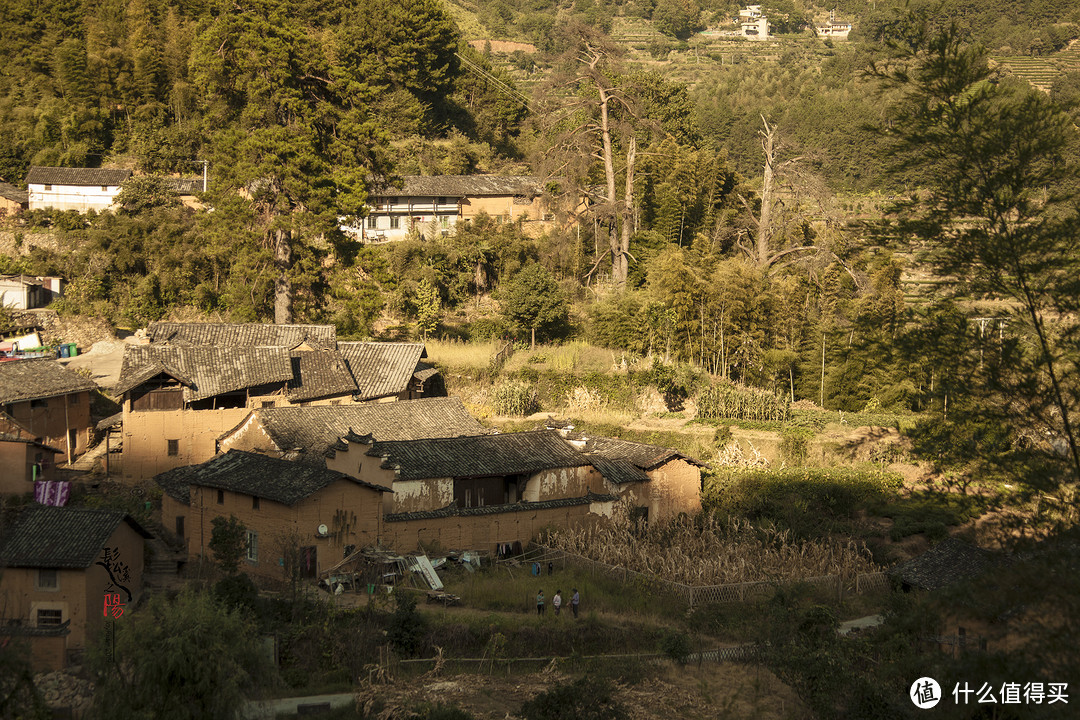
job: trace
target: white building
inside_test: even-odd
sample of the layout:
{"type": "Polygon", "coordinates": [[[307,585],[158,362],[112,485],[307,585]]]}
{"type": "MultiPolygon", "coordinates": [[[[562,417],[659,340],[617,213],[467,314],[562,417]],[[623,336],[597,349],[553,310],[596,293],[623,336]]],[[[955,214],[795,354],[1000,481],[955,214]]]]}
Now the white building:
{"type": "Polygon", "coordinates": [[[450,234],[460,221],[474,219],[483,212],[498,222],[523,222],[523,229],[530,234],[537,234],[551,227],[551,214],[543,202],[543,185],[536,177],[476,175],[472,176],[405,176],[402,188],[385,187],[372,190],[369,210],[360,227],[342,227],[345,231],[364,240],[376,242],[405,239],[413,228],[424,237],[450,234]]]}
{"type": "Polygon", "coordinates": [[[0,276],[0,305],[7,308],[23,310],[44,307],[54,300],[62,296],[63,286],[63,280],[58,277],[35,277],[20,275],[0,276]]]}
{"type": "Polygon", "coordinates": [[[769,24],[767,18],[762,14],[761,5],[750,5],[739,11],[740,35],[752,40],[766,40],[769,36],[769,24]]]}
{"type": "Polygon", "coordinates": [[[41,209],[74,210],[84,213],[90,210],[101,211],[109,208],[113,203],[122,183],[133,173],[129,170],[94,168],[30,167],[27,176],[30,210],[41,209]]]}

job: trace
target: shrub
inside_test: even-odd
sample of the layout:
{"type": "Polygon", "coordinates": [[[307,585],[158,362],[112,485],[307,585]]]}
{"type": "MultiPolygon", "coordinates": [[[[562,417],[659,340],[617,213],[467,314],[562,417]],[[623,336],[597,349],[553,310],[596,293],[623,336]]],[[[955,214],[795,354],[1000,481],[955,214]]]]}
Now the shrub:
{"type": "Polygon", "coordinates": [[[406,593],[395,594],[397,606],[390,618],[387,630],[387,638],[391,644],[397,651],[407,655],[415,655],[419,650],[422,638],[427,630],[427,623],[423,616],[416,610],[416,600],[406,593]]]}
{"type": "Polygon", "coordinates": [[[673,660],[680,664],[684,664],[691,651],[691,644],[689,636],[685,633],[677,631],[671,631],[661,639],[660,648],[663,653],[673,660]]]}
{"type": "Polygon", "coordinates": [[[257,603],[258,591],[252,579],[247,574],[235,574],[226,577],[217,582],[214,587],[214,595],[217,600],[228,609],[241,608],[254,609],[257,603]]]}
{"type": "Polygon", "coordinates": [[[797,427],[786,427],[781,430],[780,437],[780,452],[785,464],[792,466],[798,466],[805,465],[808,457],[809,440],[813,437],[813,433],[809,429],[797,427]]]}
{"type": "Polygon", "coordinates": [[[493,404],[496,414],[501,415],[526,416],[541,410],[536,387],[528,384],[514,382],[500,385],[494,391],[493,404]]]}
{"type": "Polygon", "coordinates": [[[570,717],[582,720],[625,720],[629,715],[619,702],[613,698],[611,686],[605,681],[586,676],[568,685],[558,685],[523,704],[519,714],[525,720],[565,720],[570,717]]]}

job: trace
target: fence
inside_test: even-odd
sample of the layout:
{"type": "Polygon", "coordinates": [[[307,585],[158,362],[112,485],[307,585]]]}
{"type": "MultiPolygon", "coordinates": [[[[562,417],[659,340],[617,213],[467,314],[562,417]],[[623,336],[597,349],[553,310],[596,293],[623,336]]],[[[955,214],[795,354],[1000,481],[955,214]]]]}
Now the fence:
{"type": "MultiPolygon", "coordinates": [[[[562,656],[511,658],[427,658],[401,659],[391,656],[381,660],[391,675],[415,675],[437,669],[448,674],[469,673],[506,674],[539,672],[551,667],[568,672],[580,672],[602,667],[608,670],[621,663],[631,666],[635,664],[654,665],[671,661],[671,657],[662,653],[642,653],[581,656],[562,656]]],[[[684,664],[701,664],[709,662],[748,662],[756,660],[760,654],[760,647],[752,644],[747,644],[691,653],[678,660],[684,664]]]]}
{"type": "Polygon", "coordinates": [[[514,347],[512,342],[506,342],[504,346],[495,353],[490,362],[490,371],[493,373],[500,371],[505,363],[510,359],[514,353],[514,347]]]}
{"type": "Polygon", "coordinates": [[[767,582],[763,581],[701,586],[695,586],[667,580],[651,574],[643,573],[619,566],[613,566],[572,553],[544,546],[538,546],[546,558],[557,558],[566,563],[617,576],[621,574],[624,582],[628,581],[631,577],[656,586],[679,598],[691,608],[704,604],[730,603],[751,601],[770,596],[779,587],[806,585],[834,593],[841,598],[845,595],[889,590],[890,584],[887,574],[881,572],[859,573],[852,576],[830,575],[805,578],[796,578],[767,582]]]}

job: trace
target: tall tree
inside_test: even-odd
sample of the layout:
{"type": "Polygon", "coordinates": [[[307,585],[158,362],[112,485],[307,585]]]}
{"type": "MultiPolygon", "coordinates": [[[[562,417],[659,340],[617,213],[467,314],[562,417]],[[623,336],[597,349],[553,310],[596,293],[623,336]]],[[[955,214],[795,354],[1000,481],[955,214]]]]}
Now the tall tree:
{"type": "MultiPolygon", "coordinates": [[[[927,245],[938,272],[952,281],[956,294],[970,300],[993,299],[1008,327],[1008,335],[967,369],[972,412],[1017,430],[1036,428],[1029,447],[1043,460],[1041,478],[1064,484],[1074,502],[1080,482],[1080,440],[1076,423],[1080,400],[1080,206],[1073,182],[1077,172],[1077,130],[1070,117],[1041,92],[993,77],[983,47],[970,43],[954,25],[938,26],[925,17],[908,16],[882,36],[893,55],[871,69],[885,85],[904,91],[904,102],[895,112],[887,137],[893,138],[898,171],[921,166],[927,184],[900,206],[904,230],[927,245]]],[[[973,343],[970,332],[961,342],[973,343]]]]}

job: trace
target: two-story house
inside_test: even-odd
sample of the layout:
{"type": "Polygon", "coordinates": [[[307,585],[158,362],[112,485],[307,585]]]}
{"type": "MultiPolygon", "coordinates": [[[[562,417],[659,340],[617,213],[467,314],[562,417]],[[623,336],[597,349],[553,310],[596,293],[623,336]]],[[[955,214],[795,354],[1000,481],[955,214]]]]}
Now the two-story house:
{"type": "Polygon", "coordinates": [[[96,387],[94,382],[68,369],[53,359],[38,358],[0,362],[0,409],[33,435],[34,440],[59,449],[61,453],[56,458],[56,462],[68,462],[85,452],[92,437],[93,427],[91,420],[90,394],[96,387]]]}

